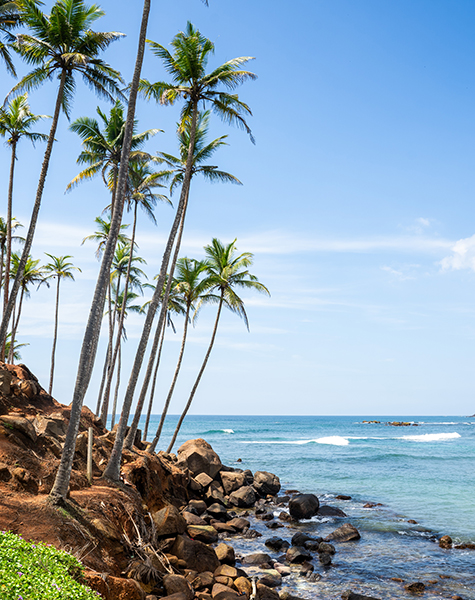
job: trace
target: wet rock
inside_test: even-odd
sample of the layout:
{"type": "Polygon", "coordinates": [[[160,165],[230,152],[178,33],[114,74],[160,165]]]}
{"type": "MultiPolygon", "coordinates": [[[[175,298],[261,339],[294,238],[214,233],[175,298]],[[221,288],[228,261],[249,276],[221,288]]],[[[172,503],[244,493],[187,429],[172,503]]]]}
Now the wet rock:
{"type": "Polygon", "coordinates": [[[475,550],[475,543],[463,543],[454,546],[455,549],[466,550],[475,550]]]}
{"type": "Polygon", "coordinates": [[[335,547],[331,544],[325,542],[321,542],[318,547],[318,552],[321,553],[327,553],[331,555],[334,555],[336,551],[335,547]]]}
{"type": "Polygon", "coordinates": [[[266,570],[264,574],[260,579],[259,582],[264,585],[271,588],[279,587],[282,583],[282,576],[275,568],[270,570],[266,570]]]}
{"type": "Polygon", "coordinates": [[[316,538],[314,539],[308,540],[303,543],[303,547],[308,550],[311,551],[318,551],[321,542],[323,541],[322,538],[316,538]]]}
{"type": "Polygon", "coordinates": [[[266,563],[272,563],[272,559],[268,554],[264,553],[254,553],[252,554],[246,555],[242,557],[242,564],[249,565],[260,565],[266,563]]]}
{"type": "Polygon", "coordinates": [[[382,506],[384,505],[382,503],[378,503],[368,502],[362,507],[365,508],[373,508],[377,507],[382,506]]]}
{"type": "Polygon", "coordinates": [[[291,575],[292,573],[292,569],[291,571],[290,567],[284,565],[278,562],[277,562],[275,563],[274,564],[274,568],[280,573],[282,577],[286,577],[291,575]]]}
{"type": "Polygon", "coordinates": [[[209,571],[214,572],[219,565],[219,562],[214,549],[196,540],[192,540],[184,536],[178,535],[171,550],[172,554],[185,562],[188,569],[194,570],[200,573],[204,571],[209,571]]]}
{"type": "Polygon", "coordinates": [[[249,539],[253,539],[257,538],[262,537],[262,534],[256,530],[250,529],[243,534],[243,538],[249,539]]]}
{"type": "Polygon", "coordinates": [[[270,538],[265,541],[265,545],[271,549],[271,550],[278,551],[289,548],[289,542],[286,541],[279,537],[274,536],[270,538]]]}
{"type": "Polygon", "coordinates": [[[221,472],[220,475],[224,492],[228,495],[233,492],[246,485],[246,477],[244,473],[226,472],[221,472]]]}
{"type": "Polygon", "coordinates": [[[211,520],[210,523],[218,532],[219,533],[227,533],[231,535],[233,535],[237,533],[235,528],[226,523],[218,522],[220,521],[211,520]]]}
{"type": "Polygon", "coordinates": [[[351,496],[345,495],[341,495],[341,494],[336,496],[336,499],[341,500],[351,500],[352,498],[351,496]]]}
{"type": "Polygon", "coordinates": [[[261,496],[271,495],[274,496],[280,491],[281,487],[280,481],[278,477],[271,473],[264,471],[258,471],[254,473],[254,477],[253,486],[256,490],[261,496]]]}
{"type": "Polygon", "coordinates": [[[324,553],[319,553],[319,560],[321,564],[325,567],[329,567],[331,564],[332,560],[332,556],[330,553],[322,552],[324,553]]]}
{"type": "Polygon", "coordinates": [[[318,514],[319,516],[330,517],[347,517],[346,513],[338,508],[329,506],[327,505],[321,505],[318,510],[318,514]]]}
{"type": "Polygon", "coordinates": [[[244,486],[239,489],[233,492],[229,496],[229,500],[232,505],[242,508],[248,508],[254,505],[256,498],[256,494],[254,490],[251,486],[244,486]]]}
{"type": "Polygon", "coordinates": [[[236,561],[234,548],[230,545],[223,542],[217,546],[215,550],[218,560],[223,564],[227,565],[234,566],[236,561]]]}
{"type": "Polygon", "coordinates": [[[344,592],[341,596],[343,600],[379,600],[377,598],[359,594],[349,590],[344,592]]]}
{"type": "Polygon", "coordinates": [[[280,600],[302,600],[302,598],[298,596],[293,595],[289,590],[285,589],[284,589],[280,592],[279,596],[280,600]]]}
{"type": "Polygon", "coordinates": [[[425,591],[426,587],[424,583],[420,582],[413,582],[415,583],[408,584],[404,586],[406,591],[407,591],[413,594],[421,594],[425,591]]]}
{"type": "Polygon", "coordinates": [[[306,577],[314,571],[314,566],[311,562],[306,561],[301,564],[299,574],[301,576],[306,577]]]}
{"type": "Polygon", "coordinates": [[[282,512],[278,514],[278,519],[283,521],[287,521],[291,520],[291,519],[290,515],[286,512],[282,512]]]}
{"type": "Polygon", "coordinates": [[[286,555],[286,559],[289,563],[294,564],[299,564],[312,559],[311,555],[305,548],[298,546],[293,546],[287,550],[286,555]]]}
{"type": "Polygon", "coordinates": [[[256,600],[279,600],[279,594],[273,589],[265,585],[260,582],[258,582],[256,586],[257,590],[256,600]]]}
{"type": "Polygon", "coordinates": [[[204,440],[199,438],[194,440],[189,440],[182,445],[178,450],[177,455],[178,460],[177,465],[180,468],[188,468],[195,478],[201,473],[205,473],[214,479],[219,472],[222,465],[218,455],[214,451],[211,446],[204,440]]]}
{"type": "Polygon", "coordinates": [[[445,535],[440,538],[439,542],[439,546],[442,548],[447,549],[451,549],[453,544],[452,538],[447,535],[445,535]]]}
{"type": "Polygon", "coordinates": [[[194,596],[193,588],[188,580],[184,576],[175,574],[168,574],[163,577],[163,584],[168,596],[175,594],[183,594],[188,600],[192,600],[194,596]]]}
{"type": "Polygon", "coordinates": [[[192,539],[197,540],[206,544],[210,544],[216,542],[218,539],[218,533],[216,529],[211,526],[195,525],[189,525],[187,528],[187,533],[192,539]]]}
{"type": "Polygon", "coordinates": [[[207,512],[215,519],[222,521],[226,521],[230,520],[226,509],[224,506],[218,503],[215,503],[208,507],[207,512]]]}
{"type": "Polygon", "coordinates": [[[409,519],[407,522],[411,524],[418,524],[418,522],[413,519],[409,519]]]}
{"type": "Polygon", "coordinates": [[[157,535],[160,536],[168,536],[176,534],[182,534],[186,531],[187,525],[185,520],[176,507],[170,505],[152,514],[152,517],[156,527],[157,535]]]}
{"type": "Polygon", "coordinates": [[[361,536],[356,528],[352,524],[346,523],[340,527],[326,537],[324,541],[330,541],[345,542],[359,540],[361,536]]]}
{"type": "Polygon", "coordinates": [[[269,529],[274,529],[283,528],[284,526],[283,524],[277,521],[273,521],[265,524],[265,526],[269,529]]]}
{"type": "Polygon", "coordinates": [[[305,542],[310,541],[308,540],[313,540],[312,536],[302,532],[298,532],[293,535],[293,536],[291,540],[291,544],[294,546],[303,546],[305,542]]]}
{"type": "Polygon", "coordinates": [[[318,498],[313,494],[299,494],[292,498],[289,503],[289,511],[291,516],[295,519],[309,519],[318,513],[319,505],[318,498]]]}
{"type": "Polygon", "coordinates": [[[232,519],[226,524],[241,532],[249,529],[250,525],[250,521],[244,518],[240,517],[236,517],[232,519]]]}

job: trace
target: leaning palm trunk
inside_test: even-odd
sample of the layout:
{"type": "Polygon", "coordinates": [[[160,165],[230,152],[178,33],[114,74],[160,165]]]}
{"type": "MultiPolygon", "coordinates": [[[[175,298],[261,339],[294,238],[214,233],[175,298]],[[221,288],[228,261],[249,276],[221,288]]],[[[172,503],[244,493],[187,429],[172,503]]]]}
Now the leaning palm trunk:
{"type": "MultiPolygon", "coordinates": [[[[124,300],[124,305],[120,311],[117,332],[116,342],[109,367],[106,386],[104,394],[104,399],[102,413],[102,420],[105,425],[107,421],[107,415],[110,393],[115,366],[120,348],[125,314],[125,304],[127,297],[130,279],[130,274],[133,257],[133,252],[135,241],[138,203],[136,201],[134,209],[134,215],[133,226],[130,245],[130,253],[126,272],[124,292],[123,296],[124,300]]],[[[117,291],[117,296],[116,300],[115,313],[117,313],[118,308],[119,286],[118,284],[117,291]]],[[[113,413],[114,421],[115,419],[115,413],[113,413]]],[[[111,427],[112,429],[113,424],[112,422],[111,427]]]]}
{"type": "Polygon", "coordinates": [[[118,181],[118,190],[108,239],[104,253],[83,341],[76,382],[71,409],[70,419],[59,467],[51,493],[52,498],[64,499],[67,495],[75,449],[75,443],[79,427],[82,405],[91,377],[96,355],[108,281],[110,276],[110,271],[116,244],[120,230],[126,190],[129,158],[133,133],[134,122],[137,94],[144,54],[147,27],[151,4],[151,0],[144,0],[143,11],[136,62],[130,92],[127,115],[118,181]]]}
{"type": "Polygon", "coordinates": [[[188,205],[189,192],[185,202],[174,254],[166,287],[162,302],[162,306],[154,338],[150,355],[144,380],[133,420],[126,438],[125,445],[126,449],[131,449],[134,441],[139,422],[141,417],[147,391],[149,386],[162,329],[166,322],[166,316],[168,309],[168,300],[176,264],[179,254],[183,232],[186,213],[186,209],[188,205]]]}
{"type": "Polygon", "coordinates": [[[115,298],[114,301],[114,307],[112,311],[111,296],[111,291],[112,291],[110,279],[109,280],[109,334],[108,357],[108,362],[104,393],[102,400],[101,416],[100,417],[104,426],[107,427],[107,423],[108,413],[112,374],[111,372],[112,368],[112,359],[113,355],[115,324],[117,316],[117,310],[120,292],[120,286],[121,276],[120,272],[117,281],[115,298]]]}
{"type": "MultiPolygon", "coordinates": [[[[220,316],[223,304],[223,293],[222,291],[218,309],[218,310],[209,347],[196,380],[190,394],[188,401],[182,414],[179,420],[171,441],[166,452],[170,453],[173,447],[182,424],[190,407],[200,381],[207,364],[211,351],[213,347],[217,331],[220,316]]],[[[147,451],[152,452],[155,448],[158,440],[156,437],[147,451]]]]}
{"type": "MultiPolygon", "coordinates": [[[[140,371],[151,331],[153,321],[160,299],[167,272],[168,265],[179,225],[182,219],[191,181],[192,173],[194,147],[196,134],[196,127],[198,111],[197,102],[193,102],[192,123],[190,133],[190,142],[188,150],[187,161],[180,198],[175,219],[168,240],[163,258],[160,272],[155,291],[148,309],[143,329],[126,392],[121,415],[113,449],[107,466],[102,476],[113,481],[120,481],[120,465],[124,440],[131,406],[140,371]]],[[[162,307],[159,318],[158,329],[162,328],[166,312],[162,307]]],[[[163,297],[163,306],[167,307],[168,297],[163,297]]],[[[170,273],[170,277],[174,274],[170,273]]]]}
{"type": "MultiPolygon", "coordinates": [[[[6,253],[4,281],[4,304],[3,313],[5,313],[7,307],[9,295],[9,288],[10,266],[11,256],[12,234],[11,226],[12,218],[13,187],[14,175],[14,170],[16,158],[16,147],[17,143],[14,139],[12,142],[12,147],[10,171],[7,207],[7,224],[6,247],[6,253]]],[[[2,268],[3,266],[3,256],[2,258],[2,268]]],[[[2,281],[2,277],[0,275],[0,281],[2,281]]]]}
{"type": "Polygon", "coordinates": [[[154,440],[154,448],[155,448],[160,438],[163,427],[168,411],[169,407],[173,394],[177,379],[179,374],[184,353],[185,346],[187,334],[189,316],[190,306],[187,306],[187,312],[186,310],[184,329],[181,348],[174,375],[162,412],[161,419],[154,440]]]}
{"type": "Polygon", "coordinates": [[[166,321],[164,321],[161,333],[159,347],[157,355],[155,367],[153,375],[149,401],[142,440],[143,442],[147,442],[148,431],[155,392],[157,377],[160,364],[162,349],[164,341],[166,326],[166,321]]]}
{"type": "Polygon", "coordinates": [[[10,346],[8,358],[8,362],[13,365],[14,361],[14,345],[17,331],[20,319],[23,301],[24,295],[24,289],[22,288],[19,301],[17,315],[15,320],[15,312],[14,310],[12,321],[12,332],[11,336],[12,342],[10,346]]]}
{"type": "Polygon", "coordinates": [[[60,285],[60,278],[58,275],[57,284],[56,297],[55,316],[55,320],[53,342],[51,360],[50,380],[49,385],[49,395],[52,395],[53,382],[55,363],[55,353],[57,340],[58,324],[59,305],[60,285]]]}
{"type": "Polygon", "coordinates": [[[34,236],[46,178],[53,146],[60,113],[62,105],[64,88],[66,77],[66,71],[63,70],[61,77],[52,123],[48,139],[42,166],[37,190],[35,202],[24,247],[18,267],[17,272],[3,317],[0,327],[0,346],[5,343],[10,317],[14,306],[19,289],[23,272],[31,250],[34,236]]]}
{"type": "Polygon", "coordinates": [[[100,415],[102,396],[103,391],[106,379],[108,366],[109,364],[110,343],[108,343],[103,369],[100,387],[99,390],[95,414],[97,417],[100,415]]]}
{"type": "Polygon", "coordinates": [[[114,395],[113,406],[111,418],[111,431],[115,424],[115,419],[117,408],[118,395],[119,391],[121,374],[121,346],[119,346],[118,356],[117,361],[117,377],[114,395]]]}
{"type": "MultiPolygon", "coordinates": [[[[95,413],[98,418],[101,414],[101,410],[103,397],[103,393],[109,367],[111,363],[111,359],[113,340],[113,330],[114,332],[112,317],[112,301],[111,297],[112,291],[110,279],[109,278],[108,287],[108,314],[109,336],[102,376],[95,413]]],[[[103,426],[107,426],[105,422],[103,426]]]]}

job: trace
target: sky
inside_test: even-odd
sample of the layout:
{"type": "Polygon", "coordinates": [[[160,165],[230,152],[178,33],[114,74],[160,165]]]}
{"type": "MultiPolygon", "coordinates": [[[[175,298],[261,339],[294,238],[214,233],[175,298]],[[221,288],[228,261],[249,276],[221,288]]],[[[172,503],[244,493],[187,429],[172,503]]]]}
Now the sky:
{"type": "MultiPolygon", "coordinates": [[[[209,69],[237,56],[256,57],[247,65],[259,78],[240,87],[239,96],[254,112],[248,120],[257,144],[244,133],[212,116],[210,139],[226,134],[228,145],[214,155],[212,163],[240,178],[242,186],[193,182],[181,255],[200,258],[213,236],[254,254],[253,272],[270,290],[271,296],[243,293],[251,330],[234,314],[223,314],[215,347],[190,412],[195,414],[396,415],[466,415],[475,413],[475,228],[474,211],[475,120],[475,6],[472,1],[424,0],[338,0],[252,1],[210,0],[208,7],[198,0],[182,0],[170,3],[153,2],[148,38],[165,45],[190,21],[216,45],[209,69]]],[[[110,201],[100,179],[84,183],[65,195],[66,186],[78,172],[79,139],[61,115],[32,255],[45,261],[45,253],[71,256],[82,272],[61,287],[60,326],[54,396],[66,405],[71,401],[83,333],[98,270],[94,244],[80,242],[95,230],[94,220],[110,201]]],[[[22,361],[48,386],[54,311],[54,291],[43,286],[26,301],[17,340],[30,345],[22,349],[22,361]]],[[[142,9],[140,1],[103,0],[106,16],[96,22],[95,30],[124,32],[128,37],[114,43],[103,57],[130,81],[142,9]]],[[[170,412],[181,413],[209,342],[216,309],[205,308],[191,332],[170,412]]],[[[26,226],[32,208],[44,147],[21,142],[16,170],[13,213],[26,226]]],[[[144,269],[150,279],[159,271],[162,251],[175,211],[168,206],[156,208],[157,227],[141,214],[138,234],[139,254],[148,262],[144,269]]],[[[137,113],[139,131],[157,127],[164,131],[148,143],[147,151],[176,153],[176,124],[180,107],[163,107],[140,100],[137,113]]],[[[175,319],[177,334],[168,329],[154,412],[160,413],[177,360],[183,323],[175,319]]],[[[94,116],[97,105],[107,112],[111,107],[79,82],[71,118],[94,116]]],[[[122,375],[124,390],[144,318],[133,315],[127,320],[122,375]]],[[[29,95],[34,113],[52,114],[57,84],[54,80],[29,95]]],[[[95,408],[106,343],[106,323],[86,404],[95,408]]],[[[0,199],[5,215],[10,154],[6,145],[0,145],[0,199]]],[[[167,79],[159,60],[148,51],[142,75],[151,81],[167,79]]],[[[15,82],[1,67],[0,94],[6,95],[15,82]]],[[[21,75],[28,70],[15,59],[21,75]]]]}

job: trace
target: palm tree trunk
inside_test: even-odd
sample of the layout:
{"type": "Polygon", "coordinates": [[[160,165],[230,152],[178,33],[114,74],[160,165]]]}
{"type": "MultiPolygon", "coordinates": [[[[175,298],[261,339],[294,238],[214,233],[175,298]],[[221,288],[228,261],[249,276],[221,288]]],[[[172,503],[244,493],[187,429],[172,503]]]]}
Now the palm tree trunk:
{"type": "Polygon", "coordinates": [[[45,152],[38,185],[36,196],[29,227],[18,269],[0,327],[0,344],[3,344],[6,338],[10,318],[19,289],[25,265],[31,250],[44,188],[57,127],[62,104],[64,88],[67,71],[63,70],[61,76],[52,123],[45,152]]]}
{"type": "Polygon", "coordinates": [[[181,348],[174,376],[165,402],[160,421],[156,434],[151,446],[151,452],[154,451],[160,438],[164,423],[173,394],[176,383],[180,370],[183,357],[186,340],[188,326],[189,314],[191,306],[189,304],[186,311],[184,329],[181,348]]]}
{"type": "Polygon", "coordinates": [[[125,443],[125,449],[131,449],[134,441],[139,422],[141,417],[146,395],[150,381],[159,342],[161,335],[161,329],[164,325],[166,321],[166,316],[168,309],[168,300],[172,282],[174,270],[178,259],[182,238],[187,205],[188,205],[188,195],[185,203],[174,254],[166,287],[162,302],[162,306],[150,354],[146,372],[136,409],[133,421],[129,429],[125,443]]]}
{"type": "Polygon", "coordinates": [[[2,245],[1,247],[0,260],[0,287],[2,286],[3,280],[3,271],[4,265],[5,251],[6,239],[5,241],[5,245],[2,245]]]}
{"type": "MultiPolygon", "coordinates": [[[[107,466],[102,476],[113,481],[120,481],[120,464],[127,425],[131,406],[140,371],[151,331],[153,321],[159,302],[166,276],[172,250],[179,225],[183,217],[184,208],[188,195],[192,175],[193,157],[196,134],[196,127],[198,110],[196,101],[193,106],[189,145],[185,173],[179,202],[175,219],[167,243],[156,288],[147,313],[140,341],[137,350],[131,374],[129,380],[125,396],[121,415],[113,449],[107,466]]],[[[166,312],[162,309],[159,318],[158,329],[161,328],[166,312]]],[[[164,297],[163,302],[165,307],[167,306],[168,298],[164,297]]]]}
{"type": "Polygon", "coordinates": [[[118,236],[120,232],[127,180],[129,158],[132,140],[137,96],[145,48],[147,27],[151,4],[151,0],[144,0],[143,11],[136,62],[130,90],[127,115],[118,181],[118,195],[112,219],[107,243],[105,249],[82,345],[75,388],[73,395],[70,418],[60,463],[54,484],[50,494],[53,499],[64,499],[67,495],[75,449],[75,443],[79,427],[82,405],[91,377],[96,354],[103,312],[108,279],[118,236]]]}
{"type": "MultiPolygon", "coordinates": [[[[223,292],[222,292],[212,335],[209,346],[200,370],[197,377],[184,410],[179,420],[171,441],[166,452],[170,453],[176,440],[178,434],[184,419],[190,407],[200,381],[208,361],[211,351],[213,347],[217,331],[218,325],[223,303],[223,292]]],[[[146,452],[152,452],[151,447],[149,447],[146,452]]],[[[152,447],[154,442],[156,443],[154,438],[152,445],[152,447]]]]}
{"type": "Polygon", "coordinates": [[[57,339],[58,323],[59,305],[60,283],[60,277],[58,273],[57,280],[56,300],[55,315],[55,320],[53,342],[51,360],[50,380],[49,385],[49,395],[52,395],[53,382],[55,362],[55,354],[57,339]]]}
{"type": "Polygon", "coordinates": [[[99,417],[102,403],[102,395],[106,379],[107,371],[109,363],[110,344],[108,344],[105,357],[102,376],[98,397],[96,407],[95,415],[99,417]]]}
{"type": "MultiPolygon", "coordinates": [[[[104,403],[103,408],[106,404],[108,405],[114,370],[118,354],[121,344],[121,339],[124,321],[126,310],[127,298],[130,276],[131,267],[133,259],[133,251],[135,242],[138,203],[135,202],[134,213],[133,226],[131,238],[130,251],[128,262],[123,296],[122,309],[119,316],[119,320],[116,341],[108,374],[104,397],[104,403]]],[[[117,302],[118,298],[117,297],[115,311],[117,311],[118,304],[117,302]]]]}
{"type": "Polygon", "coordinates": [[[155,390],[158,371],[159,367],[166,328],[166,322],[165,320],[162,329],[159,347],[155,368],[152,380],[152,384],[149,401],[144,429],[142,441],[145,442],[147,441],[148,431],[151,415],[155,390]]]}
{"type": "MultiPolygon", "coordinates": [[[[12,145],[9,183],[7,205],[7,226],[6,249],[5,274],[4,277],[4,304],[3,313],[5,313],[7,307],[9,295],[9,288],[10,266],[11,257],[12,235],[12,231],[11,227],[12,221],[12,210],[13,192],[14,170],[16,158],[16,154],[17,140],[13,139],[12,145]]],[[[3,267],[3,254],[2,256],[2,269],[3,267]]],[[[2,277],[0,274],[0,281],[2,281],[2,277]]]]}
{"type": "MultiPolygon", "coordinates": [[[[112,292],[110,277],[109,279],[108,286],[108,315],[109,333],[109,337],[105,360],[103,369],[103,373],[100,386],[96,408],[96,415],[100,417],[103,397],[103,392],[109,367],[111,363],[111,359],[113,340],[113,335],[112,306],[112,300],[111,296],[112,292]]],[[[104,426],[108,425],[104,422],[104,426]]]]}
{"type": "Polygon", "coordinates": [[[15,318],[13,318],[12,327],[12,339],[9,354],[8,361],[10,364],[14,364],[14,347],[16,335],[20,319],[24,295],[24,288],[21,289],[19,304],[18,307],[18,313],[15,322],[15,318]]]}
{"type": "Polygon", "coordinates": [[[115,419],[117,408],[117,403],[120,384],[121,368],[121,346],[119,346],[118,356],[117,361],[117,377],[115,390],[114,395],[112,415],[111,422],[111,431],[115,424],[115,419]]]}

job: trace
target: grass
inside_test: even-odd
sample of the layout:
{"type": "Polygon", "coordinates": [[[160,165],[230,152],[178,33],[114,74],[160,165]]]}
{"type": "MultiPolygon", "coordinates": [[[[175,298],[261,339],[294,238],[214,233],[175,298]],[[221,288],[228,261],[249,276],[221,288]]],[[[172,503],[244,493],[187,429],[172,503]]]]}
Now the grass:
{"type": "Polygon", "coordinates": [[[82,579],[82,565],[77,559],[65,552],[57,550],[53,547],[42,543],[28,542],[19,536],[9,532],[0,532],[0,600],[98,600],[99,594],[78,582],[82,579]]]}

